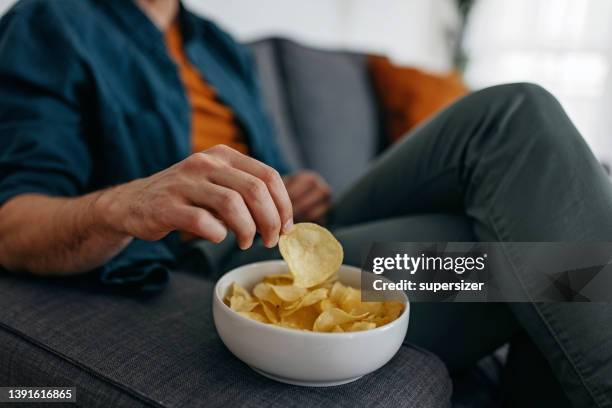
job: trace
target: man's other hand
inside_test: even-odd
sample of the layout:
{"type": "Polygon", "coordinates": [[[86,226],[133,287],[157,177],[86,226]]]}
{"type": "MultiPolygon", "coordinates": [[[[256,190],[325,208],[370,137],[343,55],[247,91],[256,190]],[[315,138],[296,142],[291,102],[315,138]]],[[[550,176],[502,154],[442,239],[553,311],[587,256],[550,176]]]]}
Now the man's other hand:
{"type": "Polygon", "coordinates": [[[299,171],[295,173],[284,177],[282,177],[293,206],[293,214],[296,222],[312,222],[324,224],[326,215],[331,205],[331,188],[320,175],[312,171],[299,171]]]}
{"type": "Polygon", "coordinates": [[[291,201],[281,178],[276,170],[227,146],[219,145],[190,157],[165,170],[146,178],[136,180],[104,191],[98,200],[96,207],[110,226],[128,235],[148,240],[159,240],[173,230],[184,231],[214,242],[220,242],[225,238],[228,229],[235,233],[240,248],[245,249],[252,245],[256,232],[260,233],[266,247],[272,247],[277,244],[280,233],[291,228],[293,221],[291,201]]]}

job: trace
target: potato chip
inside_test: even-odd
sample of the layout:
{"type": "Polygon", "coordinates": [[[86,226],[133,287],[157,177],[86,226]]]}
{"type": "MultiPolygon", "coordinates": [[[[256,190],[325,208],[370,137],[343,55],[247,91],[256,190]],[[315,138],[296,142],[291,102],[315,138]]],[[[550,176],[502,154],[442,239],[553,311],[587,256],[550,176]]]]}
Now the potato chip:
{"type": "Polygon", "coordinates": [[[336,325],[331,331],[333,333],[341,333],[345,331],[340,327],[340,326],[336,325]]]}
{"type": "Polygon", "coordinates": [[[269,321],[273,323],[278,323],[279,321],[278,313],[277,311],[277,307],[272,304],[269,303],[264,300],[261,300],[260,303],[262,307],[264,314],[269,321]]]}
{"type": "Polygon", "coordinates": [[[362,313],[376,314],[381,312],[383,308],[383,302],[361,302],[361,291],[351,287],[345,287],[343,296],[339,304],[340,308],[349,313],[355,315],[364,314],[362,313]]]}
{"type": "Polygon", "coordinates": [[[360,302],[358,306],[347,311],[352,314],[358,314],[367,313],[370,315],[375,315],[380,313],[383,308],[383,304],[380,302],[360,302]]]}
{"type": "Polygon", "coordinates": [[[252,297],[248,291],[237,283],[233,283],[231,296],[238,296],[243,297],[248,300],[252,300],[252,297]]]}
{"type": "Polygon", "coordinates": [[[339,302],[340,307],[344,310],[350,313],[350,310],[355,309],[359,307],[361,303],[361,292],[354,288],[345,286],[344,289],[343,294],[339,302]]]}
{"type": "Polygon", "coordinates": [[[331,289],[334,283],[337,282],[338,278],[335,274],[333,275],[322,283],[314,286],[310,289],[315,289],[322,288],[331,289]]]}
{"type": "Polygon", "coordinates": [[[335,282],[332,286],[329,297],[330,300],[339,305],[342,301],[343,300],[346,288],[344,285],[339,282],[335,282]]]}
{"type": "Polygon", "coordinates": [[[270,284],[263,282],[256,285],[253,289],[253,295],[260,300],[264,300],[270,303],[275,306],[278,306],[282,304],[282,300],[278,296],[272,288],[270,284]]]}
{"type": "Polygon", "coordinates": [[[302,330],[306,330],[313,331],[313,326],[315,321],[319,315],[318,311],[313,307],[311,306],[300,309],[288,316],[281,317],[281,325],[287,327],[294,328],[302,330]]]}
{"type": "MultiPolygon", "coordinates": [[[[239,314],[244,317],[264,323],[270,323],[270,320],[265,316],[263,308],[260,304],[256,304],[251,310],[246,310],[242,311],[234,309],[239,314]]],[[[241,296],[235,295],[233,297],[237,298],[241,296]]],[[[240,291],[235,293],[241,293],[240,291]]]]}
{"type": "Polygon", "coordinates": [[[337,325],[341,325],[345,323],[352,322],[363,319],[363,318],[367,317],[367,314],[359,315],[351,315],[347,313],[343,310],[338,308],[331,308],[326,310],[319,315],[315,321],[313,327],[314,331],[326,332],[330,331],[337,325]]]}
{"type": "Polygon", "coordinates": [[[317,307],[320,312],[322,312],[331,308],[337,308],[338,306],[337,304],[329,299],[324,299],[318,303],[317,307]]]}
{"type": "Polygon", "coordinates": [[[357,322],[353,322],[348,330],[352,332],[357,331],[363,331],[370,330],[376,328],[376,324],[372,322],[369,322],[359,321],[357,322]]]}
{"type": "Polygon", "coordinates": [[[269,323],[269,320],[263,315],[259,313],[255,312],[237,312],[244,317],[261,322],[262,323],[269,323]]]}
{"type": "Polygon", "coordinates": [[[289,233],[281,236],[279,242],[279,247],[282,257],[287,263],[294,278],[293,285],[302,288],[309,288],[322,283],[335,274],[342,263],[343,257],[342,246],[327,229],[311,223],[301,223],[295,225],[289,233]]]}
{"type": "Polygon", "coordinates": [[[252,297],[248,292],[248,291],[236,283],[234,283],[228,295],[225,299],[226,304],[233,310],[237,312],[249,312],[253,310],[258,304],[252,297]]]}
{"type": "Polygon", "coordinates": [[[230,308],[238,312],[249,312],[253,310],[259,303],[251,301],[243,297],[234,295],[230,298],[229,303],[230,308]]]}
{"type": "Polygon", "coordinates": [[[308,293],[303,297],[295,302],[287,306],[284,311],[283,310],[280,315],[287,316],[304,307],[311,306],[327,298],[328,290],[324,288],[320,288],[308,293]]]}
{"type": "Polygon", "coordinates": [[[269,275],[265,277],[264,278],[263,282],[268,283],[274,285],[290,285],[293,283],[293,279],[294,279],[293,275],[289,273],[285,274],[275,274],[269,275]]]}
{"type": "Polygon", "coordinates": [[[396,319],[400,316],[404,309],[404,304],[400,302],[396,301],[388,301],[383,303],[386,315],[392,317],[392,321],[396,319]]]}
{"type": "Polygon", "coordinates": [[[299,287],[292,285],[269,285],[276,295],[284,302],[294,302],[305,296],[308,292],[305,288],[299,287]]]}
{"type": "Polygon", "coordinates": [[[394,301],[389,301],[382,303],[381,308],[377,314],[371,315],[367,318],[367,320],[376,324],[376,327],[380,327],[385,325],[397,319],[404,309],[404,304],[400,302],[394,301]]]}

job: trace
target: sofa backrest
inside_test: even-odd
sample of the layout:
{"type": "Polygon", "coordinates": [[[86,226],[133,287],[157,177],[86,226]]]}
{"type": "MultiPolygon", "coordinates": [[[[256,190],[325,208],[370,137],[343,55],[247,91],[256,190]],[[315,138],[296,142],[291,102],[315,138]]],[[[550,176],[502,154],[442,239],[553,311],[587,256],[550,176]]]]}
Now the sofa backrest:
{"type": "Polygon", "coordinates": [[[251,44],[265,102],[275,127],[280,148],[292,167],[312,169],[322,174],[336,192],[346,187],[363,173],[380,148],[380,123],[376,101],[363,55],[349,52],[313,49],[285,39],[265,39],[251,44]]]}

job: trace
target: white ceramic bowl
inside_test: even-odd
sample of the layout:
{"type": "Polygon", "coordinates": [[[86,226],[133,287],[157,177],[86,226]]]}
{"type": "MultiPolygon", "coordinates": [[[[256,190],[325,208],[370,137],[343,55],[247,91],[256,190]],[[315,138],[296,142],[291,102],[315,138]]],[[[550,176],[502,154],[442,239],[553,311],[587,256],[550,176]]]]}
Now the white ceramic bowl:
{"type": "MultiPolygon", "coordinates": [[[[266,261],[247,265],[228,272],[216,284],[213,299],[213,313],[215,325],[219,335],[224,343],[233,354],[261,374],[275,380],[296,385],[309,386],[329,386],[348,383],[376,370],[385,364],[396,354],[402,343],[407,331],[409,319],[409,299],[404,295],[406,307],[398,319],[384,326],[367,331],[344,333],[320,333],[294,330],[261,323],[244,317],[231,310],[223,301],[228,289],[232,283],[236,282],[249,290],[265,276],[271,274],[288,273],[288,268],[284,261],[266,261]]],[[[361,269],[343,265],[338,272],[339,279],[342,283],[355,287],[360,287],[361,269]]]]}

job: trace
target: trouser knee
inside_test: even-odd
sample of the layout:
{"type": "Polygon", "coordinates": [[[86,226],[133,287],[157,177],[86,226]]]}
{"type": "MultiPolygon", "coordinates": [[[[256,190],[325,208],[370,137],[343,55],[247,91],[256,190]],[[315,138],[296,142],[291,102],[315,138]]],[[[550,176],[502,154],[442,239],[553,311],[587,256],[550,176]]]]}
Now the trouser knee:
{"type": "Polygon", "coordinates": [[[495,118],[495,128],[506,126],[508,131],[505,137],[499,139],[500,143],[515,142],[522,144],[537,141],[539,145],[545,149],[557,149],[575,146],[575,141],[583,145],[584,142],[558,101],[549,91],[539,85],[530,83],[514,83],[490,87],[474,93],[474,97],[480,99],[478,105],[482,106],[483,114],[495,118]]]}

